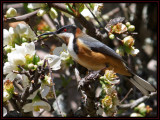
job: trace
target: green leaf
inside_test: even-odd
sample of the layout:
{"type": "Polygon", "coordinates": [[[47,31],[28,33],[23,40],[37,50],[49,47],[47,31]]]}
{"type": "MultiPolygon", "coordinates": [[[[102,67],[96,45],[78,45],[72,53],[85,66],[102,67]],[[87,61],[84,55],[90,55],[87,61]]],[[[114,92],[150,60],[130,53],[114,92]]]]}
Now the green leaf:
{"type": "Polygon", "coordinates": [[[70,3],[66,4],[66,9],[70,12],[73,13],[73,11],[70,8],[69,6],[70,5],[72,7],[72,4],[70,4],[70,3]],[[69,4],[69,5],[68,5],[69,4]]]}

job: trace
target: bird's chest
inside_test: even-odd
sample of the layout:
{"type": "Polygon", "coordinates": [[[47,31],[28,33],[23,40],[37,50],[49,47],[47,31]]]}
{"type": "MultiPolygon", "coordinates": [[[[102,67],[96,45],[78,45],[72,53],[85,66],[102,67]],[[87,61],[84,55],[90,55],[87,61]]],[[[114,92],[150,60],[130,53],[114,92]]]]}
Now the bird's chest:
{"type": "Polygon", "coordinates": [[[92,51],[89,47],[84,44],[83,43],[82,41],[78,40],[77,39],[76,43],[72,42],[69,42],[68,46],[68,50],[73,59],[81,65],[91,70],[96,70],[103,69],[105,66],[105,56],[99,53],[96,53],[92,51]]]}

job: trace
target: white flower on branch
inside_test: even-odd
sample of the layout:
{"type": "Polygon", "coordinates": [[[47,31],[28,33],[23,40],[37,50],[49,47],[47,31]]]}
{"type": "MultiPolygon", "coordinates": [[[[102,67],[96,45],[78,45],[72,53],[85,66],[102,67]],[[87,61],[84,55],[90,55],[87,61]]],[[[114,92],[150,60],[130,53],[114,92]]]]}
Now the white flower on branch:
{"type": "Polygon", "coordinates": [[[10,53],[7,54],[8,58],[8,63],[7,61],[4,65],[3,72],[3,74],[7,74],[6,79],[8,79],[12,81],[17,75],[17,74],[12,71],[17,71],[18,69],[18,67],[16,66],[21,65],[21,66],[25,65],[27,60],[26,59],[27,56],[33,57],[33,56],[35,53],[35,45],[32,41],[31,43],[23,43],[22,46],[15,45],[15,50],[10,53]]]}
{"type": "Polygon", "coordinates": [[[8,30],[4,29],[3,30],[3,46],[8,45],[10,45],[12,43],[12,39],[11,35],[8,30]]]}
{"type": "Polygon", "coordinates": [[[33,32],[29,25],[25,24],[21,24],[21,23],[17,25],[16,28],[14,28],[10,27],[9,30],[3,29],[3,44],[4,42],[3,46],[9,45],[11,46],[15,46],[13,45],[18,44],[20,45],[24,40],[25,39],[27,41],[33,41],[36,37],[35,33],[33,32]]]}
{"type": "Polygon", "coordinates": [[[58,70],[62,67],[60,66],[61,64],[61,60],[59,56],[55,55],[47,55],[43,58],[46,59],[47,59],[51,68],[53,69],[51,70],[58,70]]]}
{"type": "Polygon", "coordinates": [[[32,103],[27,103],[29,104],[24,105],[22,109],[24,109],[24,112],[36,111],[40,111],[40,109],[45,109],[43,110],[50,111],[51,110],[51,106],[46,102],[41,100],[33,100],[32,103]]]}
{"type": "Polygon", "coordinates": [[[26,38],[30,38],[31,41],[33,41],[36,37],[35,33],[34,33],[28,24],[21,24],[21,23],[17,25],[15,29],[17,33],[18,33],[21,38],[23,37],[26,38]]]}

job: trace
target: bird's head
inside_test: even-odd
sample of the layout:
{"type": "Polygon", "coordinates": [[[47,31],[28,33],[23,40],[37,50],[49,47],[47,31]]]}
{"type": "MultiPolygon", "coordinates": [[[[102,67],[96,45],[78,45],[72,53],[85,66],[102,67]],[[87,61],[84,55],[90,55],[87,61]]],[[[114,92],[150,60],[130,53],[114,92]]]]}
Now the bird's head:
{"type": "Polygon", "coordinates": [[[70,39],[72,38],[73,39],[78,37],[82,32],[83,31],[79,30],[81,29],[73,25],[68,25],[64,26],[58,29],[57,31],[53,32],[45,33],[40,35],[39,37],[44,35],[48,35],[52,34],[57,36],[63,40],[66,44],[68,44],[70,39]]]}

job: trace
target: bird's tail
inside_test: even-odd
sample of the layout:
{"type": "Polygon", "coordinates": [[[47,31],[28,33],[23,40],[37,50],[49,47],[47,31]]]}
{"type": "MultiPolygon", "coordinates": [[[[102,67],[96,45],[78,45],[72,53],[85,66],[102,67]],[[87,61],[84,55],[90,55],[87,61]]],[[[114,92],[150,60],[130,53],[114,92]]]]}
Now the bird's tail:
{"type": "Polygon", "coordinates": [[[148,95],[152,92],[156,92],[156,90],[151,84],[140,77],[133,73],[132,72],[132,76],[130,77],[128,77],[130,82],[134,85],[145,95],[150,96],[148,95]]]}

